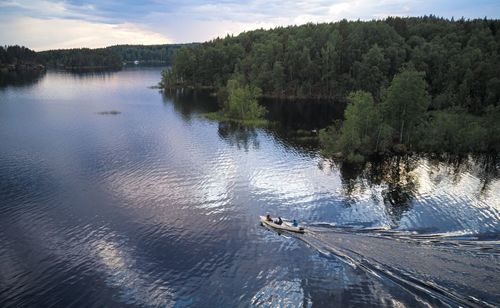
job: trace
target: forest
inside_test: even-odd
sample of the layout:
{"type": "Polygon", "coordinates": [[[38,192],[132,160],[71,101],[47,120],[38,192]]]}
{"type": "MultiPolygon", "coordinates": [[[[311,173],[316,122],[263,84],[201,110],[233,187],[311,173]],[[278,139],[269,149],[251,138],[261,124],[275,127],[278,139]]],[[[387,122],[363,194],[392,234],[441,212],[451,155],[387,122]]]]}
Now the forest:
{"type": "Polygon", "coordinates": [[[158,64],[170,66],[177,51],[184,46],[194,46],[197,44],[174,44],[152,45],[117,45],[105,48],[119,55],[123,62],[130,63],[135,61],[139,61],[143,64],[158,64]]]}
{"type": "Polygon", "coordinates": [[[353,155],[367,155],[386,150],[400,149],[426,151],[477,152],[500,150],[500,128],[498,122],[500,94],[500,37],[498,33],[500,21],[487,19],[459,20],[439,18],[432,16],[404,18],[392,17],[383,20],[363,21],[341,21],[333,23],[311,24],[245,32],[237,36],[228,36],[179,50],[172,68],[164,71],[162,80],[165,87],[223,88],[235,73],[244,77],[244,82],[261,89],[263,96],[279,98],[295,98],[349,100],[344,123],[336,123],[322,134],[325,148],[353,155]],[[347,129],[342,130],[343,124],[348,124],[349,105],[356,105],[361,101],[365,105],[351,113],[351,119],[365,112],[364,107],[372,105],[385,127],[374,124],[378,133],[385,134],[386,146],[372,140],[382,137],[364,135],[374,127],[362,128],[352,126],[350,139],[365,140],[355,151],[351,146],[332,146],[339,141],[337,134],[347,134],[347,129]],[[419,98],[419,107],[415,108],[413,101],[403,101],[401,97],[411,100],[419,98]],[[401,73],[400,79],[411,78],[409,83],[394,79],[401,73]],[[418,83],[419,89],[412,89],[412,81],[418,83]]]}
{"type": "Polygon", "coordinates": [[[45,71],[45,66],[41,64],[37,56],[36,52],[23,46],[13,45],[15,46],[0,46],[0,86],[14,82],[21,81],[25,81],[27,82],[35,79],[42,75],[45,71]]]}
{"type": "Polygon", "coordinates": [[[99,48],[95,49],[85,48],[61,49],[36,52],[24,46],[0,46],[0,67],[2,71],[39,68],[39,64],[52,68],[71,70],[97,70],[120,69],[124,63],[132,63],[137,60],[141,64],[170,66],[176,53],[181,48],[187,46],[196,46],[196,43],[189,44],[140,45],[117,45],[104,48],[99,48]]]}
{"type": "Polygon", "coordinates": [[[36,52],[30,49],[23,46],[13,45],[15,46],[0,46],[0,64],[3,65],[15,64],[23,62],[25,63],[32,62],[37,62],[37,56],[36,52]]]}
{"type": "Polygon", "coordinates": [[[92,69],[120,69],[122,66],[122,58],[117,53],[105,48],[92,49],[86,48],[75,48],[73,49],[66,49],[52,50],[37,52],[38,58],[49,67],[69,70],[92,69]]]}
{"type": "Polygon", "coordinates": [[[138,60],[141,64],[162,65],[171,65],[173,57],[180,48],[184,46],[195,46],[195,44],[166,44],[162,45],[117,45],[104,48],[91,49],[87,48],[63,49],[43,51],[37,53],[38,58],[49,67],[67,69],[118,69],[122,67],[123,63],[132,63],[138,60]]]}

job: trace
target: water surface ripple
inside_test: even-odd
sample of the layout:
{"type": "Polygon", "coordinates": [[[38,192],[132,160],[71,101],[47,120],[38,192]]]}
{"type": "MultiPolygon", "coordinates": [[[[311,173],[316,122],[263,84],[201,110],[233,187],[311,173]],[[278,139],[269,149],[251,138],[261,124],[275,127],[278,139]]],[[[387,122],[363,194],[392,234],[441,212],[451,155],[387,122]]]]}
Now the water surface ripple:
{"type": "MultiPolygon", "coordinates": [[[[486,156],[457,158],[399,157],[370,162],[362,168],[356,168],[323,158],[314,145],[303,144],[285,134],[283,128],[259,129],[206,120],[199,113],[216,110],[217,104],[211,96],[187,91],[164,93],[148,88],[160,79],[160,68],[135,68],[112,73],[73,74],[49,71],[44,77],[26,86],[0,87],[0,307],[79,307],[126,306],[225,307],[438,306],[500,306],[499,275],[500,186],[498,160],[486,156]],[[264,213],[299,219],[309,230],[304,236],[280,235],[259,225],[258,216],[264,213]],[[117,109],[119,114],[101,113],[117,109]]],[[[287,108],[287,104],[275,105],[269,116],[288,128],[314,128],[314,123],[297,123],[304,108],[335,111],[322,105],[288,106],[292,111],[279,116],[278,108],[287,108]]]]}

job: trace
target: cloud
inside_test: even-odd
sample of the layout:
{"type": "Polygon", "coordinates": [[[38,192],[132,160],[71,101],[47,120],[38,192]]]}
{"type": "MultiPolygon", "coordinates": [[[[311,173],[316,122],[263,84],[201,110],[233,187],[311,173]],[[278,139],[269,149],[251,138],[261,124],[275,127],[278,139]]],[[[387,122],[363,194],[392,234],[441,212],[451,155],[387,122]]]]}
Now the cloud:
{"type": "Polygon", "coordinates": [[[198,41],[203,41],[229,34],[238,34],[245,31],[261,28],[271,28],[279,26],[297,25],[307,23],[332,22],[344,19],[362,19],[367,20],[392,15],[402,15],[410,9],[400,0],[385,0],[376,2],[368,0],[339,0],[333,1],[317,0],[286,2],[279,0],[254,0],[243,3],[235,1],[193,3],[189,6],[179,6],[176,10],[165,12],[158,11],[149,14],[147,19],[141,20],[143,24],[165,30],[175,42],[198,41]]]}
{"type": "Polygon", "coordinates": [[[167,37],[161,34],[142,29],[136,25],[127,23],[113,24],[98,23],[79,20],[54,18],[52,19],[43,19],[37,18],[25,17],[5,22],[2,21],[3,26],[2,33],[2,43],[7,45],[18,44],[28,46],[37,50],[43,50],[61,48],[87,47],[92,48],[110,46],[110,45],[131,43],[136,44],[159,44],[172,43],[167,37]]]}
{"type": "Polygon", "coordinates": [[[354,20],[358,19],[365,20],[383,18],[389,16],[417,16],[433,14],[438,16],[451,17],[481,18],[485,16],[497,19],[500,15],[500,0],[478,0],[473,3],[467,0],[438,0],[434,1],[414,0],[301,0],[251,0],[247,1],[227,0],[216,1],[212,0],[146,0],[140,1],[120,0],[0,0],[0,21],[4,27],[15,31],[15,37],[3,28],[0,34],[0,41],[5,42],[6,38],[18,38],[16,42],[40,49],[47,46],[62,47],[69,44],[86,43],[88,47],[115,44],[117,39],[124,39],[123,43],[139,43],[156,42],[169,38],[174,42],[204,41],[227,34],[235,34],[253,29],[302,24],[309,22],[331,22],[343,19],[354,20]],[[31,29],[12,29],[4,20],[15,20],[19,26],[33,26],[33,20],[40,20],[37,25],[50,32],[35,31],[41,38],[30,34],[31,29]],[[61,41],[59,46],[54,37],[59,36],[57,26],[70,26],[62,30],[68,35],[69,42],[61,41]],[[89,31],[81,30],[84,25],[95,31],[93,37],[89,31]],[[103,34],[103,38],[96,37],[100,30],[103,34]],[[76,20],[80,23],[69,23],[76,20]],[[107,38],[113,40],[106,43],[107,38]],[[70,30],[74,31],[71,38],[70,30]],[[82,31],[85,36],[80,38],[82,31]]]}
{"type": "Polygon", "coordinates": [[[500,13],[500,2],[491,0],[480,0],[472,4],[464,0],[439,0],[435,1],[413,0],[381,0],[377,1],[369,0],[314,0],[300,1],[266,0],[230,1],[190,1],[186,4],[178,6],[173,10],[150,12],[146,18],[141,20],[143,24],[165,31],[175,42],[203,41],[229,34],[237,34],[241,32],[261,28],[272,28],[278,26],[298,25],[306,23],[333,22],[343,19],[354,20],[359,19],[363,20],[380,19],[389,16],[419,16],[432,14],[451,18],[452,16],[459,17],[482,18],[485,14],[496,18],[500,13]]]}

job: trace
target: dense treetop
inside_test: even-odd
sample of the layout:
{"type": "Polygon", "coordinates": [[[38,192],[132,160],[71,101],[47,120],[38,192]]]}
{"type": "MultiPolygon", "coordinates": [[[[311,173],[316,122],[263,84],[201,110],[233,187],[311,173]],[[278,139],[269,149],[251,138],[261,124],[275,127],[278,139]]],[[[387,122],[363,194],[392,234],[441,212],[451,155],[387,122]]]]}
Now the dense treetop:
{"type": "Polygon", "coordinates": [[[24,63],[37,62],[37,56],[36,52],[30,49],[23,46],[13,45],[15,46],[0,46],[0,64],[13,64],[24,63]]]}
{"type": "Polygon", "coordinates": [[[375,101],[380,101],[382,90],[387,87],[394,76],[406,64],[424,73],[431,99],[430,109],[441,109],[458,105],[474,113],[482,111],[487,105],[497,105],[500,98],[500,60],[499,56],[500,38],[498,32],[500,21],[484,19],[472,20],[449,20],[432,16],[425,17],[405,18],[392,17],[382,20],[364,22],[343,20],[335,23],[312,24],[246,32],[239,35],[216,39],[202,44],[198,48],[186,47],[178,51],[172,71],[164,73],[164,82],[167,86],[222,87],[235,71],[243,75],[247,82],[262,89],[264,95],[278,97],[329,97],[344,98],[353,90],[363,90],[371,93],[375,101]]]}
{"type": "Polygon", "coordinates": [[[335,123],[329,127],[320,131],[320,139],[325,154],[342,156],[351,161],[362,161],[369,155],[391,152],[404,152],[411,150],[439,153],[445,152],[459,154],[477,152],[493,152],[500,153],[500,106],[489,105],[481,115],[475,115],[459,107],[455,107],[441,110],[428,110],[430,99],[427,89],[428,87],[421,73],[417,72],[413,67],[407,67],[395,75],[388,88],[384,93],[379,103],[375,102],[371,93],[359,90],[351,93],[348,98],[348,104],[344,114],[344,121],[335,123]]]}
{"type": "Polygon", "coordinates": [[[356,162],[376,153],[403,152],[407,150],[462,153],[469,152],[500,151],[500,56],[500,21],[484,19],[468,20],[449,20],[432,16],[406,18],[390,17],[384,20],[368,21],[343,21],[332,23],[312,24],[246,32],[239,35],[216,39],[197,46],[179,49],[173,67],[163,72],[163,83],[166,88],[179,86],[224,88],[228,80],[240,75],[241,83],[261,89],[264,96],[274,97],[348,99],[343,121],[335,123],[321,132],[320,136],[325,152],[338,154],[356,162]]]}
{"type": "Polygon", "coordinates": [[[235,75],[233,78],[229,79],[227,85],[224,89],[224,95],[219,94],[219,96],[225,96],[222,99],[222,112],[228,119],[243,120],[259,120],[266,112],[265,108],[258,104],[258,99],[261,95],[261,90],[254,86],[244,84],[240,76],[235,75]]]}
{"type": "Polygon", "coordinates": [[[122,64],[122,59],[118,54],[110,50],[103,48],[96,49],[82,48],[76,48],[72,49],[67,49],[51,50],[39,52],[37,54],[40,59],[50,67],[54,67],[68,69],[112,69],[121,68],[122,64]]]}
{"type": "Polygon", "coordinates": [[[171,65],[174,57],[177,51],[181,48],[185,46],[195,46],[195,44],[164,44],[162,45],[118,45],[112,46],[105,48],[117,53],[121,57],[124,62],[128,62],[139,61],[145,63],[159,63],[169,65],[171,65]]]}
{"type": "Polygon", "coordinates": [[[104,48],[91,49],[87,48],[63,49],[43,51],[37,53],[41,60],[51,67],[56,67],[69,69],[88,68],[114,69],[122,67],[123,62],[131,62],[138,61],[142,63],[170,65],[174,56],[179,49],[184,46],[193,46],[196,44],[166,44],[164,45],[117,45],[104,48]]]}

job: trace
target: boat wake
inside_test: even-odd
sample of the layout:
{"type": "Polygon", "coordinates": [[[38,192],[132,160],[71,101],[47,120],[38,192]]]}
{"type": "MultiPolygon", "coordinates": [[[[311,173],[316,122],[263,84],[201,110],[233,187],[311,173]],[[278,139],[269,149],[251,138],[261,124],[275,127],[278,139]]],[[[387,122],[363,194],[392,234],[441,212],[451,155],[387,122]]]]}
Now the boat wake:
{"type": "Polygon", "coordinates": [[[445,306],[494,307],[500,304],[500,246],[499,235],[492,234],[480,236],[472,236],[460,233],[432,234],[419,234],[415,232],[408,232],[374,228],[370,229],[332,226],[325,224],[307,225],[305,234],[289,234],[303,242],[327,258],[335,257],[355,268],[359,268],[380,279],[389,279],[409,292],[425,305],[434,306],[445,306]]]}

